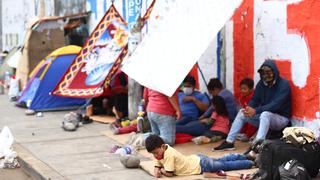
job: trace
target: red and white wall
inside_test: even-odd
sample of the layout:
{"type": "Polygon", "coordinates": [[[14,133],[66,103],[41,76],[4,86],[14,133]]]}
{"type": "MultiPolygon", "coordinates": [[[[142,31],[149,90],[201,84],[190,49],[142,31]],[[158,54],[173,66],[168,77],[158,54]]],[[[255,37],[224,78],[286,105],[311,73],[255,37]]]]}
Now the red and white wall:
{"type": "Polygon", "coordinates": [[[293,119],[295,124],[310,127],[318,134],[319,123],[316,119],[316,112],[320,111],[319,97],[320,73],[320,41],[319,37],[320,31],[320,0],[244,0],[244,1],[231,20],[227,23],[226,28],[227,33],[226,38],[227,46],[226,50],[227,54],[227,88],[234,89],[235,95],[239,94],[238,84],[244,76],[254,78],[256,82],[259,80],[257,70],[266,58],[275,59],[280,70],[280,74],[287,79],[290,80],[292,92],[293,108],[293,119]]]}

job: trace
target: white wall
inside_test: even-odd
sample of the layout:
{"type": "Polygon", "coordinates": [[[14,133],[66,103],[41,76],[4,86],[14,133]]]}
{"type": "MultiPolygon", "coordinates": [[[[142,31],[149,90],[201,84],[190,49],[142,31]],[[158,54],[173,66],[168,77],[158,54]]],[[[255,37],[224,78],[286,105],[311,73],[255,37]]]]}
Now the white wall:
{"type": "Polygon", "coordinates": [[[22,44],[25,33],[26,27],[28,20],[34,17],[35,13],[34,2],[30,0],[2,0],[2,5],[3,9],[2,14],[2,34],[3,40],[2,44],[3,46],[3,50],[9,50],[13,47],[22,44]]]}

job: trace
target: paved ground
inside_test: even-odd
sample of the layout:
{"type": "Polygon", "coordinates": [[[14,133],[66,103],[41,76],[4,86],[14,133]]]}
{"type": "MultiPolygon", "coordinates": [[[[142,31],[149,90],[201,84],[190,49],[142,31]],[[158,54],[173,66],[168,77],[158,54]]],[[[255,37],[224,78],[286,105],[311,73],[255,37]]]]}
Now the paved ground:
{"type": "Polygon", "coordinates": [[[32,178],[26,174],[23,170],[19,168],[20,169],[0,169],[0,174],[1,180],[32,180],[32,178]]]}
{"type": "MultiPolygon", "coordinates": [[[[62,130],[60,126],[65,112],[45,112],[43,117],[29,116],[24,115],[25,109],[14,107],[13,103],[8,102],[6,95],[0,95],[0,128],[6,125],[10,128],[16,141],[15,149],[20,157],[32,165],[27,165],[27,169],[36,169],[47,178],[53,180],[68,179],[73,180],[92,179],[97,180],[102,179],[106,179],[110,180],[114,179],[118,180],[133,179],[148,180],[154,178],[142,170],[138,169],[127,169],[123,167],[119,161],[119,157],[113,154],[107,153],[115,142],[99,133],[101,130],[105,130],[108,126],[104,124],[94,123],[80,127],[76,132],[67,132],[62,130]]],[[[40,178],[39,174],[33,172],[33,176],[40,178]]],[[[5,172],[7,175],[11,172],[5,172]]]]}

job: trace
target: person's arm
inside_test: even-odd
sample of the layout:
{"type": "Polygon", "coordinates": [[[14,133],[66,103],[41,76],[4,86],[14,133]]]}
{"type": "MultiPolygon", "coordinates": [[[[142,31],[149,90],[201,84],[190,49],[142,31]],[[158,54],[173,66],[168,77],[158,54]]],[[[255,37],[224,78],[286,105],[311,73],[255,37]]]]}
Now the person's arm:
{"type": "Polygon", "coordinates": [[[256,113],[259,114],[265,111],[276,112],[282,107],[282,105],[291,99],[291,91],[290,86],[288,82],[289,81],[284,81],[279,84],[279,89],[274,96],[271,102],[265,105],[258,107],[255,108],[256,113]]]}
{"type": "Polygon", "coordinates": [[[212,104],[211,107],[210,105],[206,112],[202,114],[199,118],[199,120],[210,117],[214,110],[214,108],[212,104]]]}
{"type": "Polygon", "coordinates": [[[161,167],[159,167],[155,166],[154,169],[154,175],[156,178],[160,178],[161,176],[161,167]]]}
{"type": "Polygon", "coordinates": [[[208,108],[209,107],[208,103],[203,102],[195,97],[193,95],[193,101],[201,112],[205,112],[208,108]]]}
{"type": "Polygon", "coordinates": [[[174,176],[174,173],[170,171],[167,171],[163,168],[161,168],[161,174],[162,174],[167,177],[171,177],[174,176]]]}
{"type": "Polygon", "coordinates": [[[172,105],[176,112],[176,117],[177,119],[181,119],[182,115],[179,104],[178,99],[178,98],[177,94],[172,95],[174,96],[168,97],[168,99],[169,101],[171,105],[172,105]]]}
{"type": "Polygon", "coordinates": [[[254,93],[251,99],[248,104],[248,106],[252,107],[254,108],[259,106],[260,105],[262,94],[261,96],[261,91],[263,91],[262,87],[262,83],[260,80],[257,85],[255,91],[254,89],[254,93]]]}

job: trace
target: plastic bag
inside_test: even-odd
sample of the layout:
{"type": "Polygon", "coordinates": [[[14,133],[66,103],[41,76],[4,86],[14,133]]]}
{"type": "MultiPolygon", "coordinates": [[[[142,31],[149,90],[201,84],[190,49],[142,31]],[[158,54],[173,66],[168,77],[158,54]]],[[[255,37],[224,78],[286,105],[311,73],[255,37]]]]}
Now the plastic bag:
{"type": "Polygon", "coordinates": [[[3,157],[9,157],[14,156],[15,153],[12,151],[11,147],[14,141],[13,136],[10,130],[7,126],[4,126],[0,134],[0,158],[3,157]]]}
{"type": "Polygon", "coordinates": [[[13,98],[18,96],[19,94],[19,79],[17,78],[11,78],[10,83],[9,91],[8,94],[9,98],[13,98]]]}

